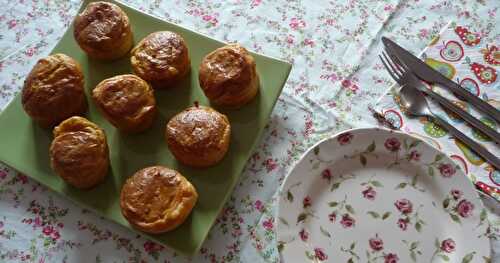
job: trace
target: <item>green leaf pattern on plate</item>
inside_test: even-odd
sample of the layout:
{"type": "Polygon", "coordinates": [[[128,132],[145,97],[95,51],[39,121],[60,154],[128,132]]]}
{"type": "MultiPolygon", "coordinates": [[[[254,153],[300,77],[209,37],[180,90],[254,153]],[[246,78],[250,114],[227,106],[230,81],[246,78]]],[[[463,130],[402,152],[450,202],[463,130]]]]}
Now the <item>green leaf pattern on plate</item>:
{"type": "MultiPolygon", "coordinates": [[[[454,180],[461,171],[448,157],[436,151],[430,151],[428,145],[414,138],[404,137],[390,133],[384,138],[364,140],[365,144],[358,143],[356,132],[350,132],[348,137],[342,138],[335,147],[352,148],[349,152],[339,154],[338,158],[347,169],[335,166],[335,160],[330,155],[331,150],[318,145],[312,153],[311,165],[316,162],[321,164],[322,170],[312,169],[318,184],[313,188],[303,180],[314,180],[303,176],[302,185],[293,189],[293,199],[284,194],[283,199],[301,210],[294,219],[299,226],[294,240],[303,240],[310,249],[305,252],[306,260],[318,260],[314,249],[321,244],[324,251],[340,251],[341,262],[471,262],[477,259],[477,251],[469,251],[463,255],[463,244],[455,243],[462,238],[452,236],[434,236],[435,220],[427,210],[432,209],[451,225],[458,225],[458,230],[475,222],[471,230],[478,239],[486,238],[486,211],[477,208],[477,200],[472,201],[469,194],[455,188],[454,180]],[[376,226],[380,225],[380,229],[390,229],[393,236],[382,232],[375,233],[364,241],[355,235],[358,228],[366,228],[366,222],[376,226]],[[439,182],[441,187],[447,189],[439,199],[426,199],[430,192],[437,191],[429,188],[430,182],[439,182]],[[370,170],[372,165],[382,167],[393,172],[410,170],[403,176],[390,180],[384,169],[370,170]],[[424,244],[429,237],[435,241],[433,252],[424,244]],[[390,162],[390,168],[378,163],[384,158],[390,162]],[[324,195],[331,198],[321,198],[321,189],[325,189],[324,195]],[[389,247],[402,247],[397,250],[388,250],[389,247]],[[412,240],[401,238],[411,236],[412,240]],[[304,200],[302,204],[297,200],[304,200]]],[[[379,231],[378,227],[373,231],[379,231]]]]}

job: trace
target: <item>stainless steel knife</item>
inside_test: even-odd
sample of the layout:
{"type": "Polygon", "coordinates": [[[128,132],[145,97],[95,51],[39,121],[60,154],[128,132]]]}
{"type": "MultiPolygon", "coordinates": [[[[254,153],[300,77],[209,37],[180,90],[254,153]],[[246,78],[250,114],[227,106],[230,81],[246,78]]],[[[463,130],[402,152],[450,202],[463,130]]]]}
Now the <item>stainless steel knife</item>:
{"type": "Polygon", "coordinates": [[[493,118],[496,122],[500,123],[500,111],[488,103],[484,101],[461,86],[443,75],[429,66],[418,58],[386,37],[382,37],[382,41],[385,46],[393,50],[396,56],[408,66],[417,77],[430,83],[441,85],[461,98],[469,102],[474,107],[493,118]]]}

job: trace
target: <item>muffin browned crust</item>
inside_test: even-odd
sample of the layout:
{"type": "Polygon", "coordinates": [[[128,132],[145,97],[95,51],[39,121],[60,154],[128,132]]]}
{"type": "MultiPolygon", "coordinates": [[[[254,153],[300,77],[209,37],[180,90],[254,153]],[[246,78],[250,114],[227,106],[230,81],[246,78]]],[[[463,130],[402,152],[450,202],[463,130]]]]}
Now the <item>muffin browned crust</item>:
{"type": "Polygon", "coordinates": [[[198,195],[194,187],[186,178],[176,171],[162,166],[151,166],[143,169],[137,172],[126,181],[121,191],[120,202],[121,210],[123,215],[133,227],[148,233],[161,233],[169,231],[181,225],[187,218],[198,199],[198,195]]]}
{"type": "Polygon", "coordinates": [[[254,59],[245,48],[237,44],[230,44],[223,47],[219,48],[205,56],[200,66],[199,75],[199,82],[201,87],[205,94],[211,102],[218,105],[236,108],[240,107],[252,100],[257,95],[259,84],[259,79],[256,70],[256,65],[254,59]]]}
{"type": "Polygon", "coordinates": [[[27,114],[34,120],[44,127],[50,127],[58,124],[65,119],[74,115],[81,115],[87,110],[87,104],[84,92],[84,77],[80,66],[75,60],[68,56],[63,54],[55,54],[39,60],[26,78],[22,92],[22,105],[27,114]]]}
{"type": "Polygon", "coordinates": [[[75,187],[83,189],[91,188],[101,182],[107,174],[109,165],[109,153],[106,138],[104,131],[95,124],[82,117],[75,116],[63,121],[59,126],[55,127],[53,132],[54,138],[50,147],[50,152],[51,166],[56,173],[69,184],[75,187]]]}
{"type": "Polygon", "coordinates": [[[134,73],[143,79],[151,83],[154,88],[163,88],[172,86],[189,72],[190,68],[190,60],[187,47],[183,38],[179,35],[173,32],[167,31],[161,31],[150,34],[140,41],[138,45],[131,50],[131,62],[134,73]]]}
{"type": "Polygon", "coordinates": [[[74,28],[74,38],[81,48],[90,56],[94,58],[106,60],[111,60],[119,58],[125,55],[132,48],[133,42],[133,34],[131,30],[129,19],[125,12],[115,4],[106,2],[93,2],[88,4],[84,11],[75,17],[74,28]]]}
{"type": "Polygon", "coordinates": [[[168,123],[166,129],[166,139],[170,150],[177,160],[187,165],[197,167],[206,167],[214,165],[223,159],[228,149],[230,140],[231,129],[230,124],[226,116],[209,107],[200,106],[196,107],[191,107],[181,112],[172,118],[168,123]]]}
{"type": "Polygon", "coordinates": [[[121,75],[106,79],[98,84],[92,93],[93,98],[97,106],[106,119],[110,122],[117,128],[122,131],[131,133],[143,131],[151,126],[156,112],[156,104],[153,91],[149,84],[137,76],[129,74],[125,75],[121,75]]]}

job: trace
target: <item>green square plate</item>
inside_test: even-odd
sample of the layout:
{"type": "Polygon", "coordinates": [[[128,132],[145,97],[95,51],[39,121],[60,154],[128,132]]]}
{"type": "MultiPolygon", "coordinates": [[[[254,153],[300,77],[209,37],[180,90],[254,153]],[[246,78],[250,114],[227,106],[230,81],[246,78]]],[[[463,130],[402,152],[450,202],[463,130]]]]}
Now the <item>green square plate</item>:
{"type": "MultiPolygon", "coordinates": [[[[131,72],[129,57],[106,63],[90,59],[83,53],[74,40],[72,25],[51,53],[66,53],[81,63],[85,76],[85,81],[89,110],[86,117],[99,125],[105,130],[110,148],[111,171],[104,183],[89,191],[82,191],[68,186],[50,169],[48,151],[52,138],[51,130],[43,129],[33,123],[23,111],[19,94],[0,115],[0,160],[54,190],[120,224],[132,229],[120,213],[119,196],[122,185],[127,178],[143,167],[158,164],[165,165],[181,172],[194,184],[199,194],[199,199],[189,218],[177,230],[161,235],[150,235],[151,238],[172,248],[183,254],[190,255],[198,251],[213,223],[232,191],[263,130],[290,71],[291,64],[261,55],[254,54],[261,83],[259,94],[255,100],[239,110],[220,110],[228,116],[232,126],[231,145],[225,158],[220,164],[208,169],[194,169],[178,164],[169,151],[164,139],[164,128],[168,120],[177,113],[198,101],[202,105],[210,105],[198,84],[198,68],[203,56],[225,44],[178,26],[161,20],[124,5],[118,4],[129,16],[136,43],[148,34],[155,31],[168,30],[179,33],[187,42],[191,59],[192,70],[189,76],[175,88],[156,92],[159,113],[153,127],[146,132],[138,135],[122,135],[97,112],[90,95],[91,90],[102,80],[112,76],[131,72]]],[[[85,1],[82,8],[89,2],[85,1]]]]}

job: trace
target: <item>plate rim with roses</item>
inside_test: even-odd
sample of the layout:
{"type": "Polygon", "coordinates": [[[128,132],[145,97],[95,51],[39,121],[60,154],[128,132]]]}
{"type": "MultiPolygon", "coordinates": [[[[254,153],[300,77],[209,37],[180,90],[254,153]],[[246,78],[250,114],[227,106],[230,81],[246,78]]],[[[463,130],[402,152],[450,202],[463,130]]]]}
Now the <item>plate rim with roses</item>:
{"type": "Polygon", "coordinates": [[[489,225],[484,207],[473,185],[458,165],[447,155],[421,139],[403,132],[381,128],[357,128],[344,131],[318,142],[304,154],[290,171],[280,189],[276,219],[278,249],[283,262],[383,262],[387,263],[406,262],[483,262],[489,259],[491,251],[489,225]]]}

